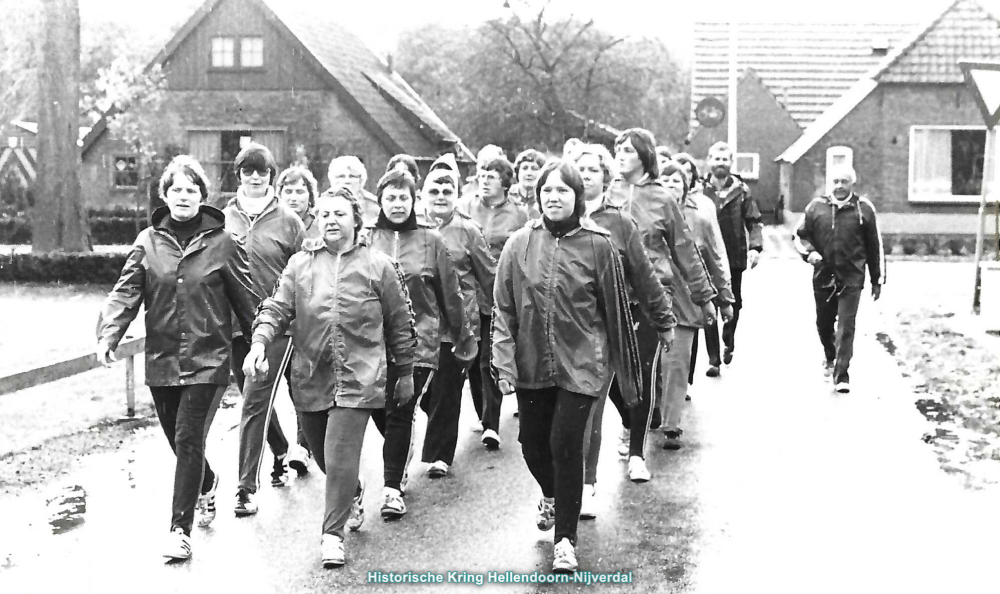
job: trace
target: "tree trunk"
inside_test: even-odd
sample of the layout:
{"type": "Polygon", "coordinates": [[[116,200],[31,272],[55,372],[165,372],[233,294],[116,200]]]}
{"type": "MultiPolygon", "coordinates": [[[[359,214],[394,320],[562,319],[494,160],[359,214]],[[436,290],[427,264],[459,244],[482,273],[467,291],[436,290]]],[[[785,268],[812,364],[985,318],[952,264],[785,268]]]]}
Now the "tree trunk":
{"type": "Polygon", "coordinates": [[[77,143],[79,123],[80,20],[78,0],[43,0],[43,8],[39,104],[37,168],[35,191],[36,203],[32,214],[33,252],[40,253],[58,251],[81,252],[90,250],[86,212],[82,201],[79,172],[80,168],[80,150],[77,143]]]}

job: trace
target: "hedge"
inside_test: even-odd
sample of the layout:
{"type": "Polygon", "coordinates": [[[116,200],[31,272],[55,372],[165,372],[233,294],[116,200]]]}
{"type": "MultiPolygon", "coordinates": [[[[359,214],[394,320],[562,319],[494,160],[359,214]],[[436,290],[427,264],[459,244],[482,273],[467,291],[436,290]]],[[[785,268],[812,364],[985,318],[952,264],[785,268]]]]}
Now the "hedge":
{"type": "Polygon", "coordinates": [[[7,254],[0,256],[0,282],[28,282],[49,283],[53,282],[115,284],[127,259],[127,253],[103,253],[67,254],[59,253],[42,255],[27,253],[25,254],[7,254]]]}
{"type": "MultiPolygon", "coordinates": [[[[115,216],[108,216],[92,217],[89,222],[93,245],[131,245],[137,236],[134,210],[132,215],[127,217],[115,216]]],[[[9,218],[0,218],[0,244],[30,244],[32,239],[31,226],[30,221],[23,217],[13,217],[9,218]]],[[[147,220],[144,215],[140,220],[140,230],[148,225],[147,220]]]]}

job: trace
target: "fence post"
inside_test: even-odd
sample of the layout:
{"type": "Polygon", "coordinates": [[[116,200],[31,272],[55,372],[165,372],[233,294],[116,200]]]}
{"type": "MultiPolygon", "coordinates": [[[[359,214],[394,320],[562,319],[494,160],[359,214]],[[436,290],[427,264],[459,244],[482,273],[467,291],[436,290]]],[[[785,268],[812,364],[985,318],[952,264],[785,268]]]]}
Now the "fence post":
{"type": "Polygon", "coordinates": [[[127,417],[134,418],[136,413],[135,410],[135,379],[134,356],[129,356],[126,361],[126,385],[127,407],[127,417]]]}

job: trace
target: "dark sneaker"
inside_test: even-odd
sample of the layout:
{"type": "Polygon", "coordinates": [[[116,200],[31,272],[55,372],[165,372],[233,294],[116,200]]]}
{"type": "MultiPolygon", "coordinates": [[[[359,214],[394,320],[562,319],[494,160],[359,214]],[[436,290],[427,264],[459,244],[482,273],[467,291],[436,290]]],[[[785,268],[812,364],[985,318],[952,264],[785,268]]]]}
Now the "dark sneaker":
{"type": "Polygon", "coordinates": [[[307,476],[309,472],[308,466],[308,462],[311,458],[310,452],[305,448],[301,446],[291,446],[288,456],[288,467],[295,471],[299,478],[307,476]]]}
{"type": "Polygon", "coordinates": [[[715,378],[720,376],[720,366],[713,365],[708,368],[706,375],[708,377],[715,378]]]}
{"type": "Polygon", "coordinates": [[[727,347],[724,351],[723,360],[724,364],[728,365],[731,364],[733,357],[733,350],[727,347]]]}
{"type": "Polygon", "coordinates": [[[279,457],[275,457],[271,477],[271,485],[276,488],[285,487],[288,476],[287,478],[287,471],[285,465],[286,456],[279,457]]]}
{"type": "Polygon", "coordinates": [[[499,449],[500,445],[500,438],[496,431],[492,429],[486,429],[483,433],[481,440],[486,449],[491,451],[499,449]]]}
{"type": "Polygon", "coordinates": [[[235,515],[238,517],[242,517],[254,515],[258,512],[258,506],[253,500],[253,494],[243,489],[239,489],[236,497],[237,501],[235,507],[235,515]]]}
{"type": "Polygon", "coordinates": [[[538,505],[538,512],[536,518],[536,525],[539,530],[546,531],[550,530],[554,527],[555,521],[555,499],[542,497],[538,505]]]}
{"type": "Polygon", "coordinates": [[[681,435],[681,431],[666,431],[664,433],[665,441],[663,445],[663,450],[678,450],[684,448],[684,443],[680,440],[681,435]]]}

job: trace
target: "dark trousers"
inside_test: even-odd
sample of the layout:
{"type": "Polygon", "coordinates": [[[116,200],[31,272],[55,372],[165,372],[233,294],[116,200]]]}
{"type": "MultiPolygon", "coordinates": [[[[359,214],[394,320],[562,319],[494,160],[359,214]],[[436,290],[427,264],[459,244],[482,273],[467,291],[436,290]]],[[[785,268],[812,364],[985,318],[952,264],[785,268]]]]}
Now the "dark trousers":
{"type": "Polygon", "coordinates": [[[690,367],[688,377],[688,383],[689,385],[693,384],[699,344],[699,339],[700,331],[696,331],[693,338],[692,348],[690,362],[690,367]]]}
{"type": "Polygon", "coordinates": [[[241,368],[250,348],[244,336],[234,337],[232,362],[233,370],[244,399],[241,417],[239,453],[240,466],[239,488],[255,494],[258,488],[260,468],[263,461],[265,439],[275,457],[284,456],[288,450],[288,443],[277,417],[273,413],[273,403],[277,392],[278,380],[291,358],[291,338],[286,336],[276,337],[267,350],[266,355],[269,367],[267,376],[261,381],[247,383],[241,368]]]}
{"type": "Polygon", "coordinates": [[[383,451],[384,477],[384,486],[399,489],[411,453],[412,441],[412,434],[415,406],[429,388],[428,381],[433,370],[425,367],[414,367],[413,372],[414,396],[404,405],[398,406],[394,398],[398,374],[395,365],[389,365],[387,369],[386,391],[385,396],[386,403],[384,409],[373,409],[372,418],[377,428],[384,438],[383,451]]]}
{"type": "Polygon", "coordinates": [[[492,324],[492,315],[480,315],[481,327],[481,334],[477,356],[473,361],[468,373],[471,392],[475,409],[483,424],[484,429],[490,429],[499,432],[499,427],[502,397],[491,371],[492,324]]]}
{"type": "Polygon", "coordinates": [[[598,398],[567,391],[557,387],[536,390],[517,389],[519,416],[519,440],[522,446],[522,453],[529,470],[541,488],[544,497],[555,497],[555,543],[566,537],[575,547],[577,540],[577,529],[582,498],[584,475],[584,441],[589,415],[598,398]]]}
{"type": "Polygon", "coordinates": [[[462,391],[466,375],[466,365],[455,358],[451,343],[442,343],[439,358],[439,368],[433,379],[427,396],[421,400],[420,406],[428,416],[421,460],[425,462],[443,461],[450,466],[453,462],[457,443],[462,391]]]}
{"type": "MultiPolygon", "coordinates": [[[[735,299],[733,306],[733,317],[730,321],[723,324],[722,333],[722,341],[726,349],[732,353],[735,349],[735,334],[742,306],[741,285],[743,270],[731,270],[731,286],[735,299]]],[[[711,365],[718,366],[722,364],[722,360],[720,356],[719,328],[718,320],[714,324],[705,327],[706,348],[709,356],[711,365]]]]}
{"type": "Polygon", "coordinates": [[[356,409],[335,406],[325,411],[299,413],[299,420],[318,466],[326,474],[325,506],[323,534],[335,534],[343,539],[345,526],[349,517],[358,485],[361,452],[370,409],[356,409]]]}
{"type": "Polygon", "coordinates": [[[819,336],[827,361],[834,361],[833,382],[849,382],[849,367],[852,358],[856,319],[862,287],[845,287],[838,290],[828,287],[818,287],[814,285],[814,294],[816,305],[816,323],[819,336]]]}
{"type": "Polygon", "coordinates": [[[161,426],[176,457],[175,473],[173,493],[171,527],[181,527],[185,534],[190,535],[193,524],[195,508],[199,494],[206,493],[211,489],[215,475],[205,458],[205,444],[210,427],[221,401],[226,386],[208,384],[196,384],[185,386],[149,386],[161,426]]]}
{"type": "Polygon", "coordinates": [[[657,395],[660,390],[660,347],[659,336],[649,321],[641,311],[636,310],[634,319],[639,323],[636,332],[640,361],[642,368],[642,391],[638,405],[630,409],[625,409],[617,379],[613,379],[608,395],[619,411],[626,410],[630,421],[622,424],[630,431],[629,456],[644,457],[645,445],[653,412],[657,410],[657,395]]]}

